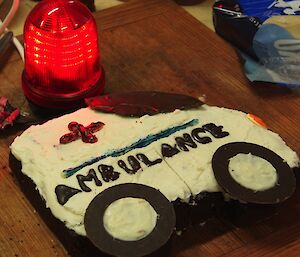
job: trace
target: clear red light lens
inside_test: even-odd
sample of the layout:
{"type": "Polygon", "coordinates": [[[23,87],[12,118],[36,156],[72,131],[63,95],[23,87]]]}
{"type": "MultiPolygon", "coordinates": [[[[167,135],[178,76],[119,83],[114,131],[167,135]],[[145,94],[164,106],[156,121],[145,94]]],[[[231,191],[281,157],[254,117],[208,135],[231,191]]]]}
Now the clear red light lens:
{"type": "Polygon", "coordinates": [[[25,68],[23,74],[23,87],[25,95],[33,102],[44,107],[63,108],[71,108],[81,102],[83,98],[98,94],[103,91],[104,83],[104,73],[100,64],[100,52],[98,46],[98,38],[96,24],[94,19],[90,12],[84,5],[77,1],[69,0],[43,0],[32,10],[27,19],[24,28],[25,62],[25,68]]]}

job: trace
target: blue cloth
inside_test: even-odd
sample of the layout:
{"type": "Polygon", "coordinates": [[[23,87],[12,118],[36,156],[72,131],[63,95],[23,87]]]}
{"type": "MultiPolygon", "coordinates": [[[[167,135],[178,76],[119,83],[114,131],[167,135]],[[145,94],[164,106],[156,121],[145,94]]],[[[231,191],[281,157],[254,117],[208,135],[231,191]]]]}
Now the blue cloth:
{"type": "Polygon", "coordinates": [[[288,31],[277,25],[273,24],[266,24],[261,26],[257,33],[255,35],[253,42],[253,48],[255,53],[259,60],[259,62],[256,61],[242,52],[241,54],[245,61],[244,67],[246,75],[250,81],[260,81],[276,83],[285,86],[300,88],[300,39],[297,39],[291,35],[288,31]]]}
{"type": "MultiPolygon", "coordinates": [[[[285,12],[291,11],[286,9],[293,9],[289,6],[281,7],[276,7],[276,2],[279,6],[281,2],[284,5],[291,5],[292,1],[294,5],[298,6],[300,5],[300,1],[298,0],[280,0],[280,2],[275,0],[238,0],[240,6],[244,14],[248,16],[254,16],[258,18],[263,22],[272,16],[279,15],[283,15],[288,14],[285,12]]],[[[300,10],[295,12],[296,16],[300,14],[300,10]]]]}

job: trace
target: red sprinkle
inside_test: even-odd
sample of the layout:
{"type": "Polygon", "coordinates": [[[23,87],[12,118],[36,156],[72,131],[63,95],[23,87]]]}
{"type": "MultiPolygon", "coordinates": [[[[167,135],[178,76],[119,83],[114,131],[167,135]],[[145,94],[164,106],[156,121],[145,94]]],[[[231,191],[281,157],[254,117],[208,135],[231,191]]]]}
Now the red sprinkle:
{"type": "Polygon", "coordinates": [[[4,129],[7,126],[12,126],[14,121],[16,121],[19,116],[20,116],[20,112],[18,108],[15,108],[10,105],[7,99],[3,96],[1,96],[0,99],[0,129],[4,129]]]}
{"type": "Polygon", "coordinates": [[[83,142],[88,143],[95,143],[98,141],[97,137],[92,134],[102,129],[105,124],[101,122],[94,122],[89,125],[85,127],[83,125],[76,122],[71,122],[68,124],[68,128],[71,132],[64,135],[60,138],[60,143],[62,144],[66,144],[81,138],[83,142]]]}

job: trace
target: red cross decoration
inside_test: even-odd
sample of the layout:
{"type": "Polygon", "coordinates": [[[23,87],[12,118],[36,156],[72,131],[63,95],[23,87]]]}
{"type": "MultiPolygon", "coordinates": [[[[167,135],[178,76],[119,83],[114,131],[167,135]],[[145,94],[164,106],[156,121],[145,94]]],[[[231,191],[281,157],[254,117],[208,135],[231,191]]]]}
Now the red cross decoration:
{"type": "Polygon", "coordinates": [[[99,140],[98,139],[95,135],[92,134],[102,129],[105,124],[101,122],[94,122],[87,126],[86,127],[76,122],[71,122],[68,124],[68,128],[71,132],[64,135],[60,138],[60,143],[62,144],[66,144],[81,138],[82,141],[86,143],[95,143],[99,140]]]}

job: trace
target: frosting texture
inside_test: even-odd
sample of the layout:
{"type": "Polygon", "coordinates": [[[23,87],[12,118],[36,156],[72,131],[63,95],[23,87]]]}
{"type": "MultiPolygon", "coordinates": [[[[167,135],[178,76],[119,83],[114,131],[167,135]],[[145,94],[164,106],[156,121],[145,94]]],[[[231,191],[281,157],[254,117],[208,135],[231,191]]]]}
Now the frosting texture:
{"type": "Polygon", "coordinates": [[[119,199],[109,205],[105,211],[103,219],[104,226],[106,230],[109,234],[115,238],[125,241],[136,241],[141,239],[145,237],[151,233],[155,226],[158,216],[153,208],[146,200],[137,198],[127,197],[125,198],[119,199]]]}

